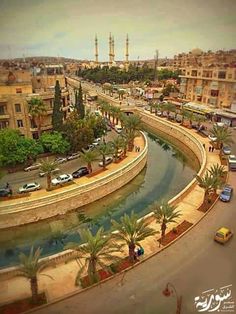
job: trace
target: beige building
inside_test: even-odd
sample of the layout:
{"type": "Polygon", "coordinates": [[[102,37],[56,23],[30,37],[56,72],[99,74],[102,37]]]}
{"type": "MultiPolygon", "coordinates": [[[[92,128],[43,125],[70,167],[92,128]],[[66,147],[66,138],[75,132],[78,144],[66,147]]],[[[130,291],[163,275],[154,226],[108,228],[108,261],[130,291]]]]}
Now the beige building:
{"type": "Polygon", "coordinates": [[[181,81],[180,90],[181,96],[187,100],[204,104],[210,105],[216,108],[230,108],[232,104],[236,102],[236,67],[216,67],[212,68],[210,67],[206,68],[202,67],[193,68],[195,67],[190,67],[186,68],[185,75],[181,75],[181,81]]]}
{"type": "Polygon", "coordinates": [[[66,85],[65,78],[63,72],[57,72],[58,68],[57,65],[52,71],[53,67],[52,65],[49,72],[44,71],[33,76],[30,71],[25,71],[17,70],[19,71],[0,70],[0,129],[7,128],[7,127],[20,130],[23,136],[38,138],[38,132],[33,120],[28,111],[28,102],[31,98],[36,97],[41,98],[46,105],[47,111],[42,120],[42,131],[52,130],[52,115],[54,99],[54,87],[57,79],[61,85],[62,108],[65,120],[70,110],[69,105],[70,105],[69,94],[66,85]]]}

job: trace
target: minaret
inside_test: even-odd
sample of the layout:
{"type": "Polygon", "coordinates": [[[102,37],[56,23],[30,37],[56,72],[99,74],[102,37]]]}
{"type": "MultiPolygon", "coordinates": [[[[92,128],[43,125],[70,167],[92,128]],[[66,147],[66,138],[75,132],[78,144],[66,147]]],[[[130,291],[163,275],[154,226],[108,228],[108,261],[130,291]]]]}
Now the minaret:
{"type": "Polygon", "coordinates": [[[97,33],[95,36],[95,64],[98,65],[98,46],[97,33]]]}
{"type": "Polygon", "coordinates": [[[111,34],[110,32],[109,39],[109,64],[112,64],[112,39],[111,34]]]}
{"type": "Polygon", "coordinates": [[[115,60],[115,47],[114,44],[115,46],[114,41],[114,36],[112,36],[112,62],[116,61],[115,60]]]}
{"type": "Polygon", "coordinates": [[[126,48],[125,61],[125,65],[126,71],[128,71],[129,63],[129,40],[128,35],[127,33],[126,42],[126,48]]]}

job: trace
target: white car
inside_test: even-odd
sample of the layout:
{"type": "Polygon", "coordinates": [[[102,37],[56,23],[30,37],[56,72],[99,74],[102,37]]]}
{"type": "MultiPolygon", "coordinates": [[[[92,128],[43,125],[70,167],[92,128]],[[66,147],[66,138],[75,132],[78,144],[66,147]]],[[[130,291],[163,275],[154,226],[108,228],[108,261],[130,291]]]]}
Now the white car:
{"type": "MultiPolygon", "coordinates": [[[[107,165],[111,163],[112,163],[113,159],[112,157],[106,157],[105,160],[105,165],[107,165]]],[[[103,161],[101,161],[100,163],[99,161],[99,166],[102,167],[103,167],[103,161]]]]}
{"type": "Polygon", "coordinates": [[[61,157],[59,157],[55,159],[55,163],[59,164],[63,163],[67,161],[67,158],[61,157]]]}
{"type": "Polygon", "coordinates": [[[74,153],[72,154],[66,158],[68,159],[66,160],[71,160],[76,159],[80,157],[80,154],[78,153],[74,153]]]}
{"type": "Polygon", "coordinates": [[[25,168],[24,167],[24,171],[26,171],[26,172],[39,169],[41,165],[40,163],[35,163],[37,164],[34,164],[25,168]]]}
{"type": "Polygon", "coordinates": [[[73,176],[70,174],[63,174],[61,175],[56,178],[55,178],[51,181],[52,185],[56,186],[57,185],[65,183],[73,180],[73,176]]]}
{"type": "MultiPolygon", "coordinates": [[[[55,174],[59,172],[60,170],[61,169],[57,168],[53,170],[52,169],[51,174],[55,174]]],[[[39,175],[40,177],[44,177],[46,174],[46,172],[40,172],[39,175]]]]}
{"type": "Polygon", "coordinates": [[[101,142],[101,138],[97,138],[93,141],[98,143],[101,142]]]}
{"type": "Polygon", "coordinates": [[[121,133],[123,129],[121,126],[117,125],[115,125],[115,130],[117,133],[121,133]]]}
{"type": "Polygon", "coordinates": [[[208,137],[211,142],[214,142],[218,139],[216,137],[212,135],[208,135],[208,137]]]}
{"type": "Polygon", "coordinates": [[[229,163],[236,163],[236,156],[234,155],[229,155],[229,159],[228,157],[229,163]]]}
{"type": "Polygon", "coordinates": [[[218,122],[214,123],[214,126],[219,127],[224,127],[225,125],[225,123],[221,122],[218,122]]]}
{"type": "Polygon", "coordinates": [[[19,193],[23,193],[30,192],[38,190],[42,189],[41,188],[40,184],[39,184],[36,182],[31,182],[33,183],[28,183],[23,185],[23,186],[19,188],[19,193]]]}

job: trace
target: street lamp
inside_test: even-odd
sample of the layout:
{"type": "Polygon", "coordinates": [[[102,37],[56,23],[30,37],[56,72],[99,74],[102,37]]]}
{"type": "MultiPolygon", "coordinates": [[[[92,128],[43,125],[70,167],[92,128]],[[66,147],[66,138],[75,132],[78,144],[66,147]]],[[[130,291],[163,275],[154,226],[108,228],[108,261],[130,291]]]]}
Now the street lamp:
{"type": "Polygon", "coordinates": [[[168,282],[165,289],[163,291],[163,295],[166,295],[164,296],[169,297],[171,295],[175,294],[176,300],[176,306],[177,304],[176,310],[176,314],[181,314],[182,300],[182,296],[178,296],[176,289],[174,285],[168,282]]]}

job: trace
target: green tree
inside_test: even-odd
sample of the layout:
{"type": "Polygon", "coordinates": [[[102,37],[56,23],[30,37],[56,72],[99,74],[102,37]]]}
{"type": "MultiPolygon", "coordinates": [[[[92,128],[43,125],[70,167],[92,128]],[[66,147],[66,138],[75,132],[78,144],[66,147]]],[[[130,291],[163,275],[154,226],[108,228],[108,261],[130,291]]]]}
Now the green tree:
{"type": "Polygon", "coordinates": [[[227,170],[226,172],[225,167],[219,164],[213,164],[208,171],[209,172],[211,176],[216,177],[218,177],[222,182],[222,178],[227,174],[227,170]]]}
{"type": "Polygon", "coordinates": [[[52,173],[57,167],[57,163],[53,161],[51,161],[47,158],[46,160],[42,161],[41,160],[40,170],[46,174],[47,182],[47,189],[50,190],[51,188],[51,179],[52,173]]]}
{"type": "Polygon", "coordinates": [[[134,114],[133,114],[129,116],[128,116],[125,121],[124,123],[125,133],[129,141],[128,147],[129,151],[132,151],[134,144],[134,140],[138,130],[140,130],[141,126],[141,118],[138,116],[134,114]]]}
{"type": "MultiPolygon", "coordinates": [[[[38,275],[48,264],[44,261],[39,261],[42,250],[38,248],[34,251],[33,247],[32,247],[28,256],[23,253],[20,253],[19,256],[20,264],[21,264],[17,274],[17,276],[21,276],[27,278],[30,282],[31,289],[32,295],[32,299],[33,303],[37,303],[38,301],[38,275]]],[[[45,274],[40,274],[42,275],[50,277],[52,280],[52,277],[45,274]]]]}
{"type": "Polygon", "coordinates": [[[97,149],[98,153],[102,156],[103,169],[105,169],[106,165],[106,157],[112,154],[113,152],[114,151],[112,146],[111,143],[107,143],[103,142],[104,143],[101,143],[97,149]]]}
{"type": "Polygon", "coordinates": [[[111,144],[113,148],[114,155],[116,162],[118,159],[118,154],[120,149],[123,148],[124,148],[125,144],[124,143],[124,138],[121,136],[117,136],[119,137],[114,138],[111,144]]]}
{"type": "Polygon", "coordinates": [[[215,144],[216,142],[216,147],[217,149],[221,149],[225,144],[228,145],[230,145],[234,143],[234,142],[232,138],[232,134],[230,130],[226,127],[217,126],[213,126],[213,128],[210,132],[216,139],[215,144]]]}
{"type": "Polygon", "coordinates": [[[15,165],[18,163],[24,163],[27,161],[34,160],[37,156],[39,154],[43,152],[43,148],[41,144],[34,140],[29,138],[22,137],[20,131],[6,128],[6,129],[0,130],[0,151],[1,161],[3,165],[15,165]]]}
{"type": "Polygon", "coordinates": [[[218,176],[213,176],[207,171],[203,177],[201,177],[197,175],[196,178],[199,186],[204,189],[205,194],[204,195],[204,202],[208,202],[209,199],[210,201],[211,194],[213,194],[221,184],[222,183],[219,178],[218,176]]]}
{"type": "Polygon", "coordinates": [[[61,92],[60,85],[58,80],[56,80],[55,91],[54,101],[52,118],[52,122],[53,130],[55,131],[59,131],[62,129],[63,123],[63,116],[62,105],[61,92]]]}
{"type": "Polygon", "coordinates": [[[87,151],[83,151],[81,154],[81,160],[87,163],[87,168],[88,166],[89,173],[92,173],[92,162],[96,161],[97,159],[98,161],[98,152],[96,151],[89,150],[87,151]]]}
{"type": "Polygon", "coordinates": [[[34,97],[29,100],[28,105],[29,114],[33,117],[32,118],[37,126],[38,130],[38,137],[42,136],[41,135],[41,131],[42,119],[43,115],[45,115],[46,111],[46,106],[41,98],[35,97],[34,97]]]}
{"type": "Polygon", "coordinates": [[[140,241],[144,240],[148,237],[155,235],[157,232],[152,228],[148,226],[148,222],[142,219],[138,220],[136,214],[132,211],[131,215],[124,214],[124,216],[120,218],[120,222],[119,223],[114,220],[111,221],[114,229],[119,231],[118,232],[113,234],[114,239],[118,239],[117,240],[127,244],[128,245],[129,253],[129,257],[131,262],[134,262],[135,258],[135,247],[137,246],[141,247],[140,241]]]}
{"type": "Polygon", "coordinates": [[[153,212],[154,210],[154,217],[156,218],[157,224],[158,222],[161,226],[161,236],[160,245],[164,239],[166,230],[169,223],[177,223],[176,218],[180,217],[181,215],[180,211],[176,211],[176,207],[174,206],[169,205],[168,202],[164,201],[163,201],[160,207],[156,202],[152,207],[153,212]]]}
{"type": "Polygon", "coordinates": [[[76,252],[76,259],[84,259],[84,265],[82,265],[76,277],[75,284],[78,285],[82,274],[86,269],[88,276],[90,284],[97,282],[100,280],[98,268],[102,269],[108,272],[111,272],[109,265],[114,262],[120,261],[120,258],[113,254],[121,251],[121,247],[113,241],[110,236],[106,235],[102,227],[98,229],[97,233],[94,236],[89,229],[82,230],[79,232],[83,245],[80,245],[72,242],[67,244],[65,248],[70,249],[76,252]]]}
{"type": "Polygon", "coordinates": [[[40,139],[40,141],[45,151],[50,152],[57,154],[62,154],[67,153],[70,149],[70,143],[63,137],[62,133],[58,132],[54,132],[50,133],[43,133],[40,139]]]}
{"type": "Polygon", "coordinates": [[[83,95],[82,88],[81,84],[80,84],[77,96],[76,98],[76,102],[75,107],[77,111],[80,118],[80,119],[84,119],[85,115],[85,109],[83,101],[83,95]]]}

